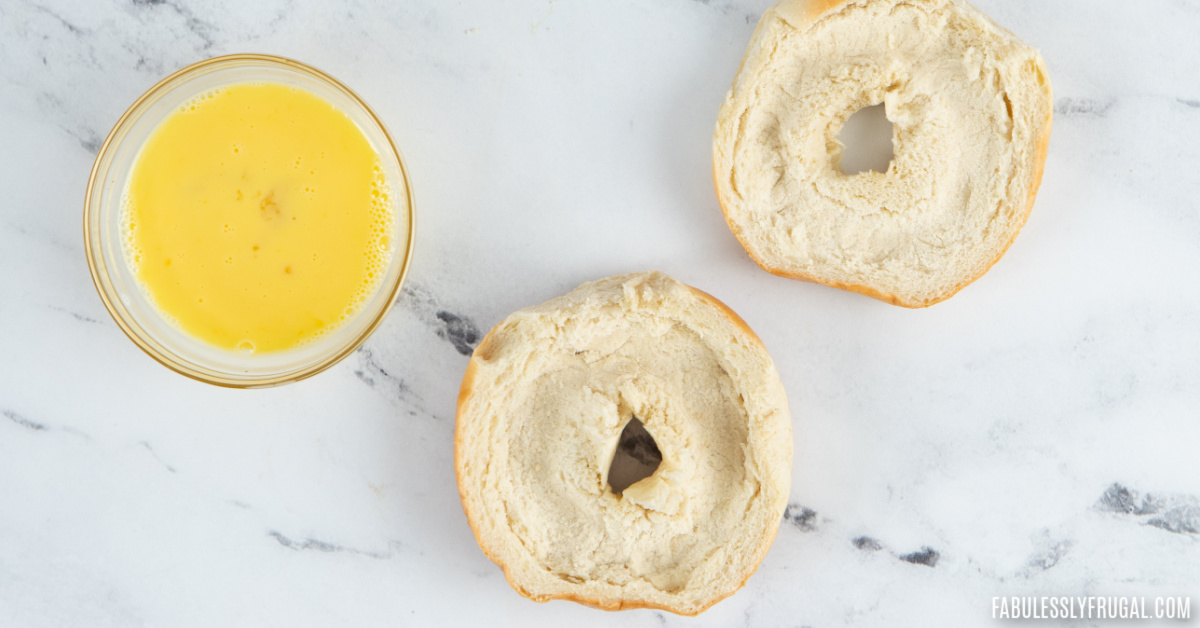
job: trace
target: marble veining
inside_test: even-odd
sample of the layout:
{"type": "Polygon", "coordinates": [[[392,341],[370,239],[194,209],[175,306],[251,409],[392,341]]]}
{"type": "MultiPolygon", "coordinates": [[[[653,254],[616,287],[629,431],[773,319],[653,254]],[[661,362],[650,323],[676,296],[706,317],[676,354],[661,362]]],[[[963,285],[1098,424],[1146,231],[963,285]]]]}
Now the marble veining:
{"type": "Polygon", "coordinates": [[[938,561],[941,553],[929,547],[924,547],[919,550],[899,556],[900,560],[913,564],[924,565],[930,567],[936,567],[938,561]]]}
{"type": "Polygon", "coordinates": [[[271,530],[267,534],[285,548],[297,551],[313,551],[331,553],[343,553],[375,559],[387,559],[393,556],[392,552],[383,553],[349,548],[319,540],[310,538],[299,540],[294,540],[275,530],[271,530]]]}
{"type": "Polygon", "coordinates": [[[1191,495],[1166,495],[1151,493],[1145,493],[1139,497],[1139,492],[1114,482],[1094,505],[1097,510],[1125,515],[1144,524],[1178,534],[1200,535],[1200,500],[1191,495]]]}
{"type": "Polygon", "coordinates": [[[152,445],[146,441],[140,441],[138,444],[142,447],[169,472],[174,474],[178,472],[175,468],[163,460],[155,451],[152,445]]]}
{"type": "Polygon", "coordinates": [[[872,552],[883,549],[883,545],[877,540],[868,536],[858,536],[853,539],[852,543],[856,549],[872,552]]]}
{"type": "Polygon", "coordinates": [[[482,338],[480,331],[470,317],[443,309],[433,292],[427,287],[409,282],[402,289],[395,305],[410,312],[434,331],[438,337],[450,343],[461,355],[470,356],[475,346],[482,338]]]}
{"type": "Polygon", "coordinates": [[[809,508],[793,503],[789,503],[786,507],[783,516],[783,520],[803,532],[812,532],[817,530],[817,512],[809,508]]]}
{"type": "Polygon", "coordinates": [[[360,359],[363,368],[357,369],[353,372],[358,378],[369,386],[374,387],[381,384],[385,384],[392,388],[399,397],[403,397],[412,393],[411,388],[398,376],[388,372],[378,361],[373,351],[364,346],[359,348],[356,352],[360,359]]]}
{"type": "Polygon", "coordinates": [[[1079,116],[1090,117],[1104,117],[1114,104],[1116,100],[1106,100],[1067,98],[1060,98],[1055,101],[1054,114],[1061,117],[1075,117],[1079,116]]]}
{"type": "Polygon", "coordinates": [[[1055,121],[1042,186],[1028,224],[1003,260],[947,303],[912,312],[828,288],[778,279],[756,268],[729,232],[711,191],[710,142],[715,115],[767,0],[369,2],[134,0],[7,0],[0,6],[0,285],[0,627],[481,625],[662,626],[988,626],[995,596],[1190,596],[1195,610],[1200,601],[1200,269],[1200,57],[1193,52],[1200,12],[1190,1],[1146,0],[1135,11],[1115,0],[976,0],[975,5],[1042,52],[1055,90],[1055,121]],[[453,469],[454,412],[463,370],[487,331],[510,314],[601,276],[660,268],[724,300],[747,321],[771,351],[788,394],[796,434],[792,493],[772,549],[743,589],[694,620],[648,609],[611,615],[566,602],[535,604],[517,595],[477,546],[459,504],[453,469]],[[144,89],[190,62],[238,51],[292,56],[334,74],[372,104],[406,157],[417,205],[416,248],[408,280],[381,326],[352,356],[315,378],[276,389],[241,392],[205,386],[174,374],[141,353],[110,320],[90,281],[81,236],[82,201],[90,167],[109,129],[144,89]]]}
{"type": "Polygon", "coordinates": [[[48,429],[46,425],[31,420],[11,410],[5,410],[0,413],[1,414],[14,423],[22,427],[36,431],[45,431],[48,429]]]}

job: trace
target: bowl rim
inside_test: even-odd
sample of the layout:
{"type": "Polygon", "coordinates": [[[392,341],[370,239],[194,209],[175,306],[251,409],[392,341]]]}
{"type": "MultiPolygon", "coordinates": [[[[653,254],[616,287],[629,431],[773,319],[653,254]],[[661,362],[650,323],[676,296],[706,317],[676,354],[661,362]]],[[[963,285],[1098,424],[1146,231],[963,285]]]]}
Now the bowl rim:
{"type": "Polygon", "coordinates": [[[87,184],[83,213],[84,253],[94,285],[106,309],[123,333],[151,358],[175,372],[197,381],[222,387],[240,389],[273,387],[302,380],[327,370],[355,351],[379,326],[393,307],[410,268],[415,239],[415,206],[411,182],[406,162],[383,122],[371,107],[355,92],[334,77],[308,64],[281,56],[257,53],[238,53],[209,58],[186,66],[161,79],[136,99],[125,111],[115,124],[98,150],[87,184]],[[408,223],[405,253],[402,260],[392,261],[402,265],[393,285],[378,288],[387,292],[387,301],[369,324],[347,342],[317,361],[294,370],[266,376],[218,374],[197,369],[177,357],[168,347],[150,339],[140,325],[135,325],[121,316],[109,293],[114,288],[106,268],[103,274],[95,261],[102,245],[93,241],[91,225],[93,218],[93,194],[97,192],[96,184],[104,158],[114,147],[115,136],[125,127],[142,104],[182,77],[205,68],[238,62],[252,62],[295,70],[325,82],[343,93],[363,110],[378,127],[387,141],[387,147],[398,163],[405,190],[408,223]]]}

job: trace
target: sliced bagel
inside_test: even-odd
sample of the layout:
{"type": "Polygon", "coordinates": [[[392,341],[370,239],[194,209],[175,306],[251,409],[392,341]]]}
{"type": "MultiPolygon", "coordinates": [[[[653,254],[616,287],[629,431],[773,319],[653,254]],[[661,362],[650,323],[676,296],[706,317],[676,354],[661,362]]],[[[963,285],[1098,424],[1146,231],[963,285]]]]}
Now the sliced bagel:
{"type": "Polygon", "coordinates": [[[713,142],[715,191],[731,230],[758,265],[775,274],[851,290],[905,307],[922,307],[943,301],[985,273],[1007,250],[1028,217],[1040,182],[1051,128],[1053,94],[1040,54],[966,3],[958,0],[784,0],[767,11],[758,25],[732,87],[720,109],[713,142]],[[882,103],[893,126],[893,159],[886,172],[842,173],[839,134],[848,117],[863,108],[882,103]]]}
{"type": "Polygon", "coordinates": [[[566,599],[609,610],[650,607],[693,616],[740,588],[760,563],[775,536],[788,499],[792,450],[791,427],[783,386],[764,346],[739,317],[712,297],[659,273],[643,273],[598,280],[539,306],[516,312],[494,328],[476,349],[463,380],[456,422],[456,471],[464,511],[483,551],[500,566],[516,591],[535,600],[566,599]],[[609,484],[609,467],[625,426],[637,418],[652,438],[662,459],[653,474],[615,492],[609,484]]]}

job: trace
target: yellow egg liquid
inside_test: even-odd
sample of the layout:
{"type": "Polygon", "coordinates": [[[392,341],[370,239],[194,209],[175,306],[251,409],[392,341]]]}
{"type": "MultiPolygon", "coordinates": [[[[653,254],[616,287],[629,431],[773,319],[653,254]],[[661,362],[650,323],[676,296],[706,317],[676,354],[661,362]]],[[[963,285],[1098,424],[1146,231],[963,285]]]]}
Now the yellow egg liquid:
{"type": "Polygon", "coordinates": [[[147,140],[133,167],[123,203],[127,259],[146,292],[161,311],[187,333],[217,347],[245,353],[282,351],[302,345],[330,332],[360,309],[386,271],[394,219],[390,190],[377,153],[353,121],[327,101],[303,89],[271,82],[227,85],[197,97],[166,118],[147,140]]]}

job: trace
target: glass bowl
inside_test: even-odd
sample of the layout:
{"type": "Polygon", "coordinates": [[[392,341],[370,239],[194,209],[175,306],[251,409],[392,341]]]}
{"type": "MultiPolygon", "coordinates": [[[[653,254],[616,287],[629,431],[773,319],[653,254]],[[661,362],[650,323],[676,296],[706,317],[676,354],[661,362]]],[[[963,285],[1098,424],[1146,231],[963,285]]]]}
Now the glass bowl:
{"type": "Polygon", "coordinates": [[[84,245],[91,274],[102,301],[122,331],[152,358],[180,374],[215,385],[239,388],[275,386],[300,380],[325,370],[354,351],[381,322],[397,296],[412,255],[414,216],[411,188],[403,159],[380,120],[356,94],[332,77],[303,63],[280,57],[256,54],[237,54],[200,61],[165,78],[140,97],[118,121],[100,149],[88,183],[84,209],[84,245]],[[166,318],[151,300],[126,261],[122,229],[122,201],[130,175],[142,147],[161,122],[189,100],[219,86],[244,82],[273,82],[302,88],[328,101],[347,115],[358,127],[378,155],[394,201],[394,226],[386,269],[375,290],[358,312],[335,330],[308,343],[285,351],[250,354],[221,349],[191,336],[166,318]]]}

